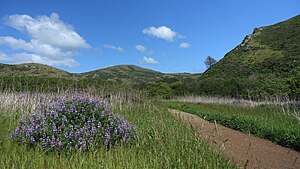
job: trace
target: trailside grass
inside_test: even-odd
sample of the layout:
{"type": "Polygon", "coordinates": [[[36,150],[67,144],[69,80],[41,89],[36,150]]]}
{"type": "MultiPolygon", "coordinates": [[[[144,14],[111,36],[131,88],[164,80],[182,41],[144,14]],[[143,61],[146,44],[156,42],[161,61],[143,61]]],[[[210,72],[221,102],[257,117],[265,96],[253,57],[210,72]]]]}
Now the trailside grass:
{"type": "Polygon", "coordinates": [[[9,132],[16,127],[19,118],[22,114],[22,106],[18,109],[5,108],[1,109],[0,118],[0,168],[29,168],[33,169],[38,168],[63,168],[61,169],[75,168],[165,168],[236,168],[233,164],[220,155],[216,150],[212,148],[204,141],[199,138],[185,125],[181,123],[175,118],[159,103],[151,102],[140,104],[131,104],[133,105],[124,104],[121,106],[114,106],[114,111],[136,126],[139,136],[139,140],[135,143],[129,146],[119,146],[109,150],[101,149],[92,150],[87,152],[75,152],[77,151],[59,153],[51,152],[43,152],[37,149],[27,147],[24,145],[11,142],[9,138],[9,132]]]}
{"type": "Polygon", "coordinates": [[[300,152],[300,126],[296,118],[292,115],[284,112],[278,107],[264,106],[251,107],[243,106],[215,104],[192,103],[174,102],[164,102],[165,105],[170,108],[176,109],[190,113],[194,114],[202,118],[211,122],[216,122],[227,127],[246,133],[250,133],[257,136],[271,141],[282,146],[294,149],[300,152]]]}

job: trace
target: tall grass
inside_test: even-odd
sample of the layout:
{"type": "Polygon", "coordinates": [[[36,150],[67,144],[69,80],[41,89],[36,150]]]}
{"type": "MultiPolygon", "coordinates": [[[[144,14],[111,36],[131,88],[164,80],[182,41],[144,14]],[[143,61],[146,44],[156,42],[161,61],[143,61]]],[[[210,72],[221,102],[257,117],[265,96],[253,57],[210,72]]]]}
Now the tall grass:
{"type": "Polygon", "coordinates": [[[215,104],[191,103],[173,102],[165,102],[166,106],[172,108],[177,109],[191,113],[199,116],[209,121],[219,123],[223,125],[246,133],[250,133],[262,138],[267,139],[273,142],[286,147],[292,148],[300,152],[300,126],[297,120],[294,116],[289,113],[283,112],[280,107],[260,106],[253,107],[215,104]]]}
{"type": "Polygon", "coordinates": [[[248,106],[255,107],[253,106],[267,105],[271,105],[284,106],[289,105],[287,106],[294,105],[300,105],[300,101],[295,100],[291,100],[287,97],[276,97],[270,98],[266,97],[262,100],[255,100],[237,99],[226,97],[220,97],[206,96],[190,95],[186,95],[184,96],[180,96],[172,99],[171,101],[185,102],[190,103],[196,103],[215,104],[227,104],[231,105],[248,106]]]}
{"type": "Polygon", "coordinates": [[[298,122],[300,125],[300,101],[295,100],[291,100],[287,97],[281,97],[267,98],[267,96],[264,100],[256,101],[252,100],[238,99],[222,97],[203,96],[185,95],[187,96],[182,96],[172,99],[171,101],[177,102],[194,103],[213,104],[234,105],[240,106],[255,107],[261,106],[273,108],[275,107],[280,108],[284,115],[290,115],[294,117],[298,122]]]}
{"type": "MultiPolygon", "coordinates": [[[[23,113],[36,108],[41,96],[46,97],[44,101],[49,102],[59,95],[53,94],[32,94],[26,93],[20,94],[8,93],[4,93],[5,95],[0,95],[0,103],[2,112],[0,116],[0,168],[96,168],[235,168],[235,166],[221,156],[217,151],[212,148],[204,141],[199,138],[189,129],[183,124],[176,120],[160,103],[148,101],[138,102],[138,103],[127,97],[121,97],[124,99],[116,99],[116,103],[113,99],[110,102],[115,112],[125,117],[125,119],[135,125],[139,133],[139,139],[136,144],[114,148],[107,151],[106,149],[96,149],[85,153],[73,151],[59,154],[57,153],[46,153],[39,150],[27,147],[21,144],[17,145],[9,140],[9,131],[15,127],[19,117],[23,113]]],[[[110,98],[119,98],[119,96],[112,96],[111,94],[110,98]]]]}

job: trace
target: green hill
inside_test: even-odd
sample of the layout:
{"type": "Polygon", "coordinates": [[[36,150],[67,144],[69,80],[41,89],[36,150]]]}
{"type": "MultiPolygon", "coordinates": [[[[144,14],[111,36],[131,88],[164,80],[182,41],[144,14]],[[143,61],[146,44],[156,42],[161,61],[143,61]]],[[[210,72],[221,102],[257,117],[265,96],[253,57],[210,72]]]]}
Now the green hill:
{"type": "Polygon", "coordinates": [[[25,64],[19,64],[15,65],[5,64],[0,64],[0,76],[11,76],[9,77],[16,76],[31,76],[46,77],[65,78],[74,78],[74,75],[68,72],[46,65],[34,63],[27,63],[25,64]]]}
{"type": "Polygon", "coordinates": [[[164,82],[171,83],[176,81],[193,79],[194,78],[200,76],[196,74],[183,73],[173,74],[166,74],[156,71],[148,69],[133,65],[119,65],[117,66],[113,66],[84,73],[80,74],[84,77],[91,78],[98,78],[104,80],[113,81],[113,82],[129,84],[146,84],[158,82],[164,82]]]}
{"type": "Polygon", "coordinates": [[[85,78],[92,79],[96,79],[113,82],[124,84],[135,84],[142,85],[154,83],[159,82],[163,82],[170,83],[183,80],[184,81],[188,81],[200,76],[202,74],[178,73],[163,73],[133,65],[121,65],[113,66],[88,72],[82,73],[71,73],[46,65],[34,63],[27,63],[25,64],[18,64],[14,65],[8,64],[0,64],[0,76],[13,77],[22,76],[22,77],[26,76],[45,77],[57,78],[76,79],[85,78]]]}
{"type": "Polygon", "coordinates": [[[216,88],[227,90],[226,84],[229,84],[231,90],[235,90],[235,94],[230,94],[235,97],[239,95],[261,95],[265,94],[270,95],[277,95],[298,94],[292,92],[293,84],[296,89],[300,87],[296,79],[300,76],[300,15],[287,20],[270,26],[255,28],[252,34],[246,36],[242,42],[242,43],[226,54],[224,58],[214,65],[204,73],[202,80],[206,82],[217,83],[221,83],[224,85],[216,85],[208,90],[213,90],[216,88]]]}

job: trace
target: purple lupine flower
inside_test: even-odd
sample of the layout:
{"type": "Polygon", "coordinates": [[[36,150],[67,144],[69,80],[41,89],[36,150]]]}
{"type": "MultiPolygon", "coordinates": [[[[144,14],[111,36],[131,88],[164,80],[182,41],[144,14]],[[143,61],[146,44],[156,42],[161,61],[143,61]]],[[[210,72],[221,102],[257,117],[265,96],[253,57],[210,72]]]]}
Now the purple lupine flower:
{"type": "Polygon", "coordinates": [[[17,136],[18,136],[20,132],[20,128],[18,127],[17,127],[14,132],[14,135],[17,136]]]}
{"type": "Polygon", "coordinates": [[[57,140],[57,147],[60,151],[61,150],[63,145],[61,141],[58,139],[57,140]]]}
{"type": "Polygon", "coordinates": [[[58,135],[58,131],[56,125],[54,123],[53,128],[53,133],[55,137],[58,135]]]}
{"type": "Polygon", "coordinates": [[[66,127],[65,122],[62,122],[61,127],[63,129],[67,128],[66,127]]]}
{"type": "Polygon", "coordinates": [[[41,129],[41,127],[38,123],[35,128],[36,132],[39,132],[41,129]]]}
{"type": "Polygon", "coordinates": [[[88,126],[91,126],[91,120],[88,120],[87,123],[88,126]]]}
{"type": "Polygon", "coordinates": [[[66,123],[68,121],[66,116],[64,114],[62,117],[62,122],[66,123]]]}
{"type": "Polygon", "coordinates": [[[73,131],[70,131],[69,134],[69,138],[73,140],[75,137],[73,131]]]}
{"type": "Polygon", "coordinates": [[[93,138],[90,138],[89,141],[90,144],[93,144],[94,142],[93,138]]]}
{"type": "Polygon", "coordinates": [[[21,118],[19,122],[20,125],[24,124],[25,122],[26,124],[26,120],[21,118]]]}
{"type": "Polygon", "coordinates": [[[42,138],[45,139],[46,139],[47,136],[46,133],[43,133],[42,138]]]}
{"type": "Polygon", "coordinates": [[[102,128],[102,126],[101,122],[98,122],[98,124],[97,128],[100,132],[102,128]]]}
{"type": "Polygon", "coordinates": [[[81,137],[78,141],[77,145],[77,149],[80,149],[81,148],[83,143],[82,144],[82,140],[81,137]]]}
{"type": "Polygon", "coordinates": [[[82,141],[82,145],[81,149],[84,151],[88,150],[87,149],[86,140],[84,140],[82,141]]]}
{"type": "Polygon", "coordinates": [[[96,98],[90,98],[79,95],[77,95],[71,98],[67,97],[60,97],[52,107],[48,102],[49,105],[44,105],[40,107],[40,111],[45,111],[40,113],[35,113],[30,116],[27,113],[20,121],[16,129],[9,134],[11,138],[17,138],[16,141],[22,141],[27,144],[41,146],[44,150],[48,148],[53,149],[60,150],[67,147],[72,148],[72,146],[77,147],[82,151],[88,150],[89,146],[98,145],[105,145],[108,149],[110,145],[115,145],[124,142],[128,142],[137,135],[136,129],[124,120],[122,116],[116,115],[109,109],[109,105],[105,102],[96,98]],[[87,112],[78,113],[81,111],[89,111],[87,112]],[[102,142],[101,137],[105,137],[102,142]],[[103,144],[99,144],[100,140],[103,144]],[[78,122],[79,119],[83,122],[78,122]],[[41,138],[36,138],[37,135],[41,138]],[[100,118],[96,118],[100,116],[100,118]]]}
{"type": "Polygon", "coordinates": [[[55,147],[56,145],[56,139],[53,137],[50,143],[51,148],[52,147],[55,147]]]}
{"type": "Polygon", "coordinates": [[[69,138],[69,134],[66,130],[66,132],[64,132],[64,136],[65,138],[69,138]]]}
{"type": "Polygon", "coordinates": [[[46,139],[42,138],[40,139],[42,143],[42,148],[45,150],[46,149],[48,144],[46,139]]]}
{"type": "Polygon", "coordinates": [[[26,139],[23,137],[22,139],[22,143],[26,143],[26,139]]]}
{"type": "Polygon", "coordinates": [[[93,126],[91,130],[91,135],[95,135],[96,133],[96,128],[93,126]]]}
{"type": "Polygon", "coordinates": [[[108,132],[106,132],[104,137],[105,139],[104,145],[107,146],[109,145],[110,141],[110,133],[108,132]]]}
{"type": "Polygon", "coordinates": [[[34,144],[35,142],[35,141],[34,137],[31,137],[30,140],[31,144],[34,144]]]}
{"type": "Polygon", "coordinates": [[[70,112],[72,113],[76,113],[76,106],[72,104],[70,108],[70,112]]]}
{"type": "Polygon", "coordinates": [[[90,131],[86,131],[85,135],[87,136],[85,137],[90,137],[91,134],[90,131]]]}
{"type": "Polygon", "coordinates": [[[25,139],[29,139],[30,135],[29,129],[28,131],[26,131],[25,135],[25,139]]]}
{"type": "Polygon", "coordinates": [[[81,134],[80,130],[77,130],[76,133],[76,138],[80,138],[81,136],[81,134]]]}
{"type": "Polygon", "coordinates": [[[9,136],[11,140],[12,139],[15,137],[15,132],[13,131],[11,131],[9,136]]]}

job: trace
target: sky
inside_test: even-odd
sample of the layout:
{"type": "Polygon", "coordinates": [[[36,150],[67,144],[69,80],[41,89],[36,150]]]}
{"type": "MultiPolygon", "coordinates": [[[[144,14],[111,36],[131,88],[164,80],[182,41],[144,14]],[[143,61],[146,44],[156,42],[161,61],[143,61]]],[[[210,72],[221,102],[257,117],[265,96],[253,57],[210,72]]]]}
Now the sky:
{"type": "Polygon", "coordinates": [[[211,56],[217,60],[223,59],[224,55],[240,43],[247,34],[251,34],[255,27],[268,26],[285,20],[300,14],[300,4],[299,0],[179,0],[75,0],[17,0],[0,0],[0,63],[14,64],[23,63],[42,63],[74,73],[85,72],[115,65],[131,64],[167,73],[187,72],[192,73],[204,72],[206,68],[204,62],[207,56],[211,56]]]}

